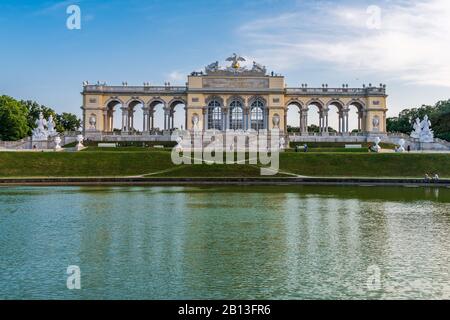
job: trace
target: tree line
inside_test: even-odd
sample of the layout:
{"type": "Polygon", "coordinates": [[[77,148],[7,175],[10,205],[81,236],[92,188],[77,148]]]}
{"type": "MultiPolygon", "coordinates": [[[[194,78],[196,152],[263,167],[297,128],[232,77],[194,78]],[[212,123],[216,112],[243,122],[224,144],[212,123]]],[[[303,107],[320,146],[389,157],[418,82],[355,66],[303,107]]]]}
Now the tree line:
{"type": "Polygon", "coordinates": [[[14,141],[19,140],[31,135],[33,130],[36,126],[36,122],[39,117],[39,114],[42,112],[45,119],[48,119],[52,115],[56,126],[56,130],[61,133],[67,131],[77,131],[81,125],[81,120],[74,114],[64,112],[60,114],[56,113],[52,108],[38,104],[37,102],[29,100],[17,100],[9,96],[3,95],[0,98],[0,140],[9,141],[14,141]]]}
{"type": "Polygon", "coordinates": [[[387,132],[398,132],[408,134],[412,132],[414,123],[416,118],[423,119],[425,115],[428,115],[432,125],[432,130],[434,131],[435,137],[449,141],[450,141],[450,100],[439,101],[434,105],[423,105],[418,108],[406,109],[400,112],[398,117],[387,118],[387,132]]]}

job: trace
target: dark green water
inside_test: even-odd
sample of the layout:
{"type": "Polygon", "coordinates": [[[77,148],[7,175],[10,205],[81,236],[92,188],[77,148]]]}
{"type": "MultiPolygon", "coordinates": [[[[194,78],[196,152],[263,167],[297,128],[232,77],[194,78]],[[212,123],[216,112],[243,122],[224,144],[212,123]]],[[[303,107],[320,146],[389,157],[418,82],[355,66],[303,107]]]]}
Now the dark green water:
{"type": "Polygon", "coordinates": [[[0,188],[0,299],[24,298],[39,299],[241,299],[331,299],[450,298],[450,189],[435,189],[395,187],[315,187],[96,187],[0,188]],[[68,265],[78,265],[81,270],[81,290],[68,290],[66,285],[68,265]],[[379,278],[374,270],[380,270],[379,278]]]}

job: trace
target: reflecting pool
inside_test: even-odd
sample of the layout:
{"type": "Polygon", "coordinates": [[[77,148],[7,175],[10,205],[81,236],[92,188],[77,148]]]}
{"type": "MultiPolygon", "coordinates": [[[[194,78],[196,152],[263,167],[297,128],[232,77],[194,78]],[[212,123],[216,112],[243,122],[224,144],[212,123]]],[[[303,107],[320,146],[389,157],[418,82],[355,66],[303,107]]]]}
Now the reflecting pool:
{"type": "Polygon", "coordinates": [[[304,299],[433,299],[450,297],[450,188],[291,186],[261,187],[125,187],[0,187],[0,299],[304,299]],[[81,273],[81,290],[68,290],[67,285],[67,268],[72,265],[79,266],[81,273]]]}

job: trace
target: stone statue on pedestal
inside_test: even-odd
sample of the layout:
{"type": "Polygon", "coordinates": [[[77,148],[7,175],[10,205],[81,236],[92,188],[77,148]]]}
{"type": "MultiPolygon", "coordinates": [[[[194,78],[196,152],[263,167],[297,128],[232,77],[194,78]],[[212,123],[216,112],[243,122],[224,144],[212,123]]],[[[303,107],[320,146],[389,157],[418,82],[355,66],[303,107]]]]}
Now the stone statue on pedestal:
{"type": "Polygon", "coordinates": [[[400,145],[398,146],[400,147],[396,148],[396,152],[403,153],[401,152],[405,152],[405,150],[404,146],[406,142],[404,139],[400,139],[398,143],[400,145]]]}
{"type": "Polygon", "coordinates": [[[183,152],[183,138],[182,136],[178,136],[176,139],[177,145],[175,146],[175,150],[177,150],[179,152],[183,152]]]}
{"type": "Polygon", "coordinates": [[[431,129],[431,123],[427,115],[425,115],[425,116],[421,123],[421,129],[420,142],[434,142],[434,134],[432,130],[431,129]]]}
{"type": "Polygon", "coordinates": [[[39,119],[35,123],[37,127],[32,131],[32,140],[35,141],[46,141],[48,138],[48,132],[45,127],[46,127],[47,123],[43,116],[42,111],[39,115],[39,119]]]}
{"type": "Polygon", "coordinates": [[[376,137],[374,141],[375,145],[371,147],[371,150],[374,152],[378,153],[381,149],[381,147],[379,145],[380,141],[381,143],[381,139],[380,137],[376,137]]]}
{"type": "Polygon", "coordinates": [[[416,120],[413,126],[414,130],[410,135],[412,138],[419,139],[421,134],[421,123],[419,118],[416,118],[416,120]]]}
{"type": "Polygon", "coordinates": [[[84,140],[84,139],[83,135],[79,134],[81,135],[77,135],[76,139],[78,143],[76,146],[76,150],[81,150],[85,148],[83,144],[84,140]]]}
{"type": "Polygon", "coordinates": [[[284,149],[285,151],[285,146],[286,142],[284,137],[282,136],[281,135],[279,142],[279,150],[283,151],[284,149]]]}
{"type": "Polygon", "coordinates": [[[47,122],[47,126],[48,136],[52,136],[56,135],[57,131],[56,133],[55,127],[56,125],[53,119],[53,117],[54,116],[50,115],[48,120],[47,122]]]}
{"type": "Polygon", "coordinates": [[[421,122],[419,118],[417,118],[413,126],[414,130],[410,135],[412,138],[419,139],[420,142],[425,143],[433,143],[434,141],[434,134],[432,130],[431,129],[431,123],[427,115],[425,115],[423,120],[421,122]]]}

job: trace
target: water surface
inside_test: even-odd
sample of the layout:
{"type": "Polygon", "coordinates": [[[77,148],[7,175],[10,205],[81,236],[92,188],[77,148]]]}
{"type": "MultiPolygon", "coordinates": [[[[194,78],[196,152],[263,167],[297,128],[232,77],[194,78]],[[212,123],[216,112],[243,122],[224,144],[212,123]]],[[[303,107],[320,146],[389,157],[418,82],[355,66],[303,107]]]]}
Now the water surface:
{"type": "Polygon", "coordinates": [[[391,187],[326,187],[322,186],[286,187],[250,187],[40,187],[0,188],[0,299],[304,299],[433,299],[450,297],[450,189],[391,187]],[[68,265],[78,265],[81,270],[81,290],[68,290],[66,286],[68,265]]]}

